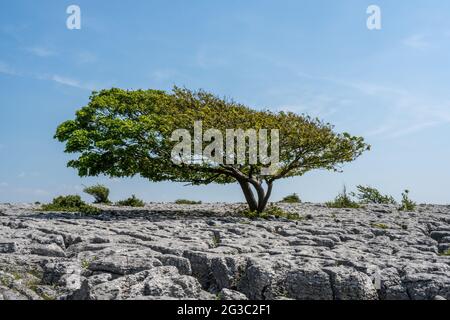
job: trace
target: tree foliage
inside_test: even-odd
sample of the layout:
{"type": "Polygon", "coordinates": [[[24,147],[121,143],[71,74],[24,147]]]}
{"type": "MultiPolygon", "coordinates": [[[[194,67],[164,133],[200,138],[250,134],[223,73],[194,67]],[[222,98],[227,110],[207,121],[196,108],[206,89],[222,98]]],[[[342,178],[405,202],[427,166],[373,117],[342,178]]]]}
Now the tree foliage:
{"type": "Polygon", "coordinates": [[[58,127],[55,138],[66,144],[65,152],[78,154],[77,159],[69,161],[68,166],[77,169],[80,176],[95,176],[103,174],[113,177],[128,177],[139,175],[152,181],[163,181],[186,182],[196,185],[214,183],[224,184],[238,182],[242,189],[251,210],[262,212],[266,206],[271,193],[273,183],[277,180],[289,177],[300,176],[313,169],[341,170],[341,165],[354,160],[369,148],[362,138],[345,133],[335,133],[331,125],[304,115],[298,115],[291,112],[282,112],[276,113],[266,110],[254,110],[231,100],[219,97],[204,91],[192,91],[176,87],[170,92],[155,90],[128,91],[114,88],[93,93],[88,104],[77,111],[75,119],[64,122],[58,127]],[[177,142],[172,141],[171,136],[175,129],[185,129],[194,135],[194,121],[202,121],[204,130],[214,128],[225,134],[226,129],[278,129],[280,137],[280,162],[275,173],[270,176],[260,175],[263,164],[224,164],[207,161],[188,164],[184,163],[176,164],[172,161],[171,151],[177,142]]]}

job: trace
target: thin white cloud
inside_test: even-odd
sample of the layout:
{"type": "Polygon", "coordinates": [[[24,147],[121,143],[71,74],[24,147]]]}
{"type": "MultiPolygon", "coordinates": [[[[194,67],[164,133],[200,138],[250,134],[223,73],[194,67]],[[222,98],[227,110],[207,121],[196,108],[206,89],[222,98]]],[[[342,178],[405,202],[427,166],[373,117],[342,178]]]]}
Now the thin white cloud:
{"type": "Polygon", "coordinates": [[[57,55],[58,54],[54,51],[50,49],[44,47],[38,46],[34,47],[32,47],[26,48],[27,51],[34,55],[39,57],[43,57],[43,58],[57,55]]]}
{"type": "Polygon", "coordinates": [[[395,138],[405,136],[424,130],[424,129],[433,127],[442,124],[438,121],[428,121],[430,122],[412,124],[412,125],[408,126],[392,132],[386,137],[395,138]]]}
{"type": "Polygon", "coordinates": [[[82,64],[93,63],[97,61],[98,60],[97,56],[93,53],[88,51],[82,51],[77,54],[76,55],[76,60],[78,64],[82,64]]]}
{"type": "Polygon", "coordinates": [[[12,75],[15,76],[19,75],[19,73],[7,64],[1,61],[0,62],[0,73],[8,75],[12,75]]]}
{"type": "Polygon", "coordinates": [[[301,72],[297,72],[297,76],[313,80],[322,81],[328,82],[336,85],[346,87],[357,90],[364,94],[369,95],[392,94],[400,95],[407,94],[407,92],[403,90],[398,89],[384,86],[377,84],[360,81],[353,81],[335,78],[336,77],[320,76],[316,76],[301,72]]]}
{"type": "Polygon", "coordinates": [[[5,182],[1,182],[0,184],[0,188],[5,188],[9,186],[9,184],[5,182]]]}
{"type": "Polygon", "coordinates": [[[36,171],[31,172],[27,172],[23,171],[18,174],[18,178],[33,177],[37,177],[41,176],[41,173],[36,171]]]}
{"type": "Polygon", "coordinates": [[[67,86],[80,89],[93,91],[94,89],[95,91],[97,86],[88,83],[84,83],[76,79],[68,77],[55,74],[51,75],[37,75],[36,78],[42,80],[49,80],[57,83],[61,85],[67,86]]]}
{"type": "Polygon", "coordinates": [[[22,73],[16,70],[9,65],[1,61],[0,62],[0,74],[5,74],[13,76],[22,76],[34,79],[41,80],[52,81],[57,83],[63,85],[80,89],[93,91],[100,87],[99,85],[88,82],[83,82],[73,78],[59,75],[57,74],[38,74],[29,72],[27,73],[22,73]]]}
{"type": "Polygon", "coordinates": [[[85,187],[82,185],[72,185],[62,184],[59,189],[64,193],[77,193],[82,192],[85,187]]]}
{"type": "Polygon", "coordinates": [[[406,46],[415,49],[425,49],[429,47],[430,47],[430,43],[427,39],[427,37],[423,34],[415,34],[403,39],[402,43],[406,46]]]}
{"type": "Polygon", "coordinates": [[[301,98],[298,102],[284,105],[280,106],[277,111],[282,111],[308,114],[308,115],[322,119],[325,119],[330,117],[339,111],[338,104],[340,105],[342,102],[334,98],[334,97],[322,94],[322,95],[315,96],[308,98],[301,98]]]}
{"type": "Polygon", "coordinates": [[[173,78],[177,75],[177,72],[175,70],[167,69],[159,69],[161,70],[156,70],[151,73],[151,78],[155,79],[157,81],[164,81],[173,78]]]}
{"type": "Polygon", "coordinates": [[[51,77],[50,75],[50,80],[57,82],[57,83],[69,86],[78,88],[82,88],[82,87],[79,81],[74,79],[57,75],[52,75],[51,77]]]}
{"type": "Polygon", "coordinates": [[[205,69],[226,66],[228,63],[227,59],[222,56],[223,51],[219,50],[221,49],[203,46],[197,52],[195,58],[195,62],[198,67],[205,69]]]}
{"type": "Polygon", "coordinates": [[[423,97],[409,92],[402,95],[397,95],[385,96],[384,99],[389,105],[385,119],[378,127],[367,132],[366,136],[375,136],[387,138],[397,138],[410,135],[418,132],[438,126],[450,123],[450,101],[442,101],[436,100],[432,97],[423,97]]]}
{"type": "MultiPolygon", "coordinates": [[[[413,134],[431,128],[450,123],[450,101],[440,100],[433,96],[423,96],[416,92],[412,92],[402,89],[378,84],[326,76],[319,76],[297,71],[293,73],[301,78],[327,83],[355,90],[371,99],[377,99],[385,110],[383,114],[384,120],[379,123],[376,127],[368,130],[365,135],[386,138],[396,138],[413,134]]],[[[262,59],[276,66],[292,71],[298,69],[297,66],[278,60],[264,54],[251,52],[251,55],[255,58],[262,59]]],[[[404,44],[417,48],[429,48],[431,44],[425,35],[415,35],[405,39],[404,44]]],[[[294,106],[287,106],[286,109],[294,110],[294,106]]],[[[296,107],[295,111],[302,110],[302,107],[296,107]]],[[[322,112],[327,110],[325,104],[322,112]]],[[[335,97],[334,101],[339,101],[340,99],[335,97]]],[[[331,106],[330,114],[334,114],[331,106]]],[[[309,113],[310,109],[305,110],[309,113]]]]}
{"type": "Polygon", "coordinates": [[[336,85],[357,90],[361,93],[368,96],[375,97],[384,103],[386,110],[384,121],[374,128],[365,133],[366,136],[378,137],[391,139],[406,136],[428,129],[441,125],[450,124],[450,101],[440,101],[433,97],[423,97],[417,93],[392,87],[388,87],[378,84],[345,80],[328,77],[315,76],[304,73],[298,73],[297,75],[304,78],[332,83],[336,85]]]}
{"type": "Polygon", "coordinates": [[[38,188],[15,188],[11,190],[13,194],[14,193],[30,196],[46,196],[51,195],[49,194],[51,193],[46,190],[38,188]]]}

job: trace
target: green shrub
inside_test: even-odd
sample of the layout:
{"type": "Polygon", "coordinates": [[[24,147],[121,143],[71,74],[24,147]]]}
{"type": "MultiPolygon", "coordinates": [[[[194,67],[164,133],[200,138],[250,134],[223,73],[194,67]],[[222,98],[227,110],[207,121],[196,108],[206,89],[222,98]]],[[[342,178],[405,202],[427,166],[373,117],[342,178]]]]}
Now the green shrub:
{"type": "Polygon", "coordinates": [[[283,198],[280,202],[281,203],[301,203],[301,198],[300,200],[299,196],[295,193],[292,194],[287,196],[283,198]]]}
{"type": "Polygon", "coordinates": [[[202,204],[202,201],[195,201],[183,199],[179,199],[175,201],[176,204],[187,205],[195,205],[202,204]]]}
{"type": "Polygon", "coordinates": [[[115,204],[118,206],[137,207],[144,207],[145,205],[144,200],[143,202],[140,198],[139,200],[135,195],[131,195],[133,196],[129,198],[124,200],[119,201],[115,204]]]}
{"type": "Polygon", "coordinates": [[[100,212],[99,209],[89,205],[84,202],[79,195],[70,195],[66,196],[60,196],[53,199],[52,203],[43,205],[41,208],[42,211],[47,211],[78,212],[88,214],[96,214],[100,212]]]}
{"type": "Polygon", "coordinates": [[[369,186],[365,186],[359,185],[357,187],[357,193],[351,193],[351,195],[355,197],[363,204],[396,204],[395,200],[392,196],[386,195],[381,194],[378,190],[369,186]]]}
{"type": "Polygon", "coordinates": [[[264,212],[260,213],[256,211],[252,211],[248,209],[246,209],[240,212],[240,215],[250,219],[262,218],[263,219],[268,219],[271,217],[279,218],[283,218],[291,220],[299,220],[303,219],[297,214],[290,213],[285,211],[277,206],[271,205],[264,212]]]}
{"type": "Polygon", "coordinates": [[[101,204],[109,204],[110,202],[108,198],[109,196],[110,190],[106,187],[102,185],[98,184],[90,187],[86,187],[83,191],[88,194],[94,197],[95,199],[94,203],[101,204]]]}
{"type": "Polygon", "coordinates": [[[412,201],[409,197],[409,190],[405,190],[402,194],[402,198],[401,207],[398,209],[401,211],[414,211],[416,207],[416,203],[412,201]]]}
{"type": "Polygon", "coordinates": [[[79,195],[69,195],[65,196],[60,196],[56,198],[54,198],[52,204],[50,205],[57,206],[63,208],[78,208],[81,206],[85,205],[85,203],[81,198],[79,195]]]}
{"type": "Polygon", "coordinates": [[[346,188],[344,185],[343,192],[338,195],[333,201],[329,202],[326,203],[326,206],[330,208],[360,208],[361,206],[357,202],[353,201],[349,195],[347,193],[346,188]]]}
{"type": "Polygon", "coordinates": [[[445,251],[440,254],[440,256],[450,256],[450,249],[449,249],[445,251]]]}

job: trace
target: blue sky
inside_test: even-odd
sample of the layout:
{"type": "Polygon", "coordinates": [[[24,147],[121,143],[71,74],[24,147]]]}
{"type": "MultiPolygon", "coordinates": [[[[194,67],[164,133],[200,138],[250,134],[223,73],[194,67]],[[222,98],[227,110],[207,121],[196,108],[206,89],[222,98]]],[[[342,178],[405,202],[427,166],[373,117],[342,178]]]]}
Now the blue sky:
{"type": "Polygon", "coordinates": [[[172,183],[153,183],[140,179],[79,178],[74,170],[66,168],[66,161],[72,157],[63,153],[64,146],[51,138],[58,124],[73,117],[75,111],[87,103],[91,90],[114,87],[133,89],[144,88],[170,89],[174,85],[205,89],[257,108],[303,112],[319,117],[336,125],[336,130],[364,136],[373,149],[353,163],[345,166],[343,173],[316,171],[297,178],[279,181],[273,195],[274,201],[289,193],[296,192],[306,201],[324,201],[333,198],[345,183],[350,190],[357,184],[370,184],[398,198],[403,189],[410,188],[412,197],[419,202],[450,203],[450,175],[450,92],[448,87],[450,74],[450,1],[366,1],[362,0],[270,1],[253,0],[241,1],[137,1],[53,1],[49,0],[33,1],[18,0],[0,2],[0,202],[47,201],[59,194],[81,193],[83,186],[98,182],[110,186],[114,200],[134,194],[149,201],[170,201],[181,197],[209,201],[243,201],[238,185],[190,187],[172,183]],[[382,31],[369,31],[366,26],[366,9],[371,3],[380,6],[382,14],[382,31]],[[82,30],[66,29],[66,8],[72,4],[80,5],[82,15],[82,30]]]}

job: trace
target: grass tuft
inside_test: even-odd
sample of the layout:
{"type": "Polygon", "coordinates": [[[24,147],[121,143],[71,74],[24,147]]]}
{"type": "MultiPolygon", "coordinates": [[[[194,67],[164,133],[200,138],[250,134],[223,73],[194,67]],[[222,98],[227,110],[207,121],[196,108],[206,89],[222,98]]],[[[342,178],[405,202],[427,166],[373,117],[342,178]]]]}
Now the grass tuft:
{"type": "Polygon", "coordinates": [[[250,219],[255,219],[262,218],[260,219],[279,218],[284,218],[290,220],[301,220],[304,218],[296,214],[287,212],[280,208],[274,205],[270,205],[264,212],[260,213],[256,211],[252,211],[248,209],[246,209],[240,212],[240,215],[250,219]]]}

